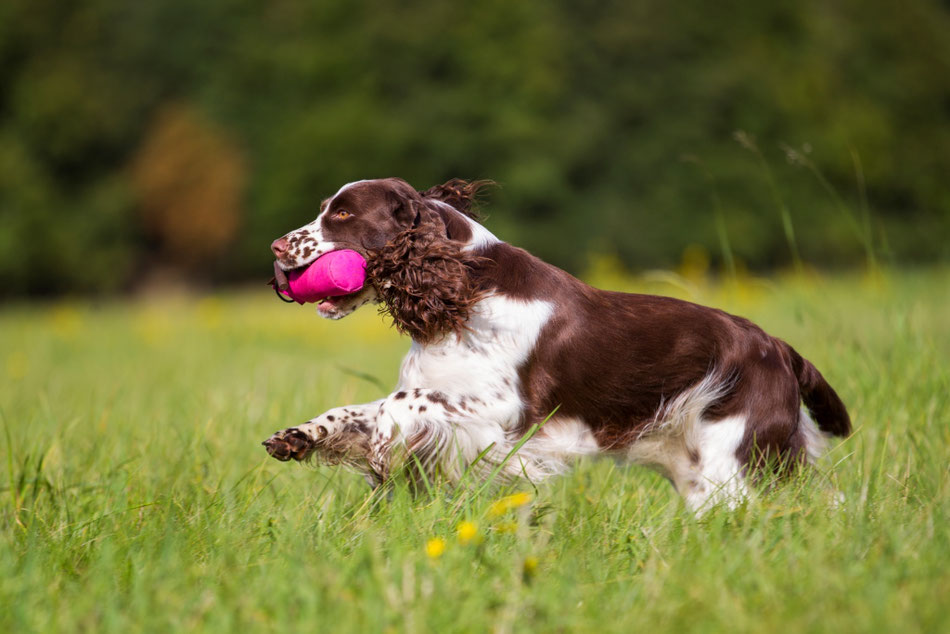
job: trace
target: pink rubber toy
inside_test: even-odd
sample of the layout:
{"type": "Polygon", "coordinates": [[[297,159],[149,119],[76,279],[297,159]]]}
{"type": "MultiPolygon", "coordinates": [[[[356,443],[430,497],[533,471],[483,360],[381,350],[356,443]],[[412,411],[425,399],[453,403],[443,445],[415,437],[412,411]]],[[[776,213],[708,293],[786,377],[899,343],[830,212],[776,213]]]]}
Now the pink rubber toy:
{"type": "Polygon", "coordinates": [[[330,252],[321,256],[305,268],[292,271],[287,275],[287,289],[277,289],[282,294],[301,304],[317,302],[327,298],[345,295],[358,291],[364,286],[366,261],[360,254],[352,250],[345,249],[330,252]]]}

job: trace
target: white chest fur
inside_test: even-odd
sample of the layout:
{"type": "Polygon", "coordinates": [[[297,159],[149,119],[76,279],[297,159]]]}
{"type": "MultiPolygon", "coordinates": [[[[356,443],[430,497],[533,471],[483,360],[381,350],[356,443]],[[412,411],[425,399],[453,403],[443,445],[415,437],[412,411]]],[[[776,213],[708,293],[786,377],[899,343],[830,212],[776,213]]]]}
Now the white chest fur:
{"type": "Polygon", "coordinates": [[[450,335],[439,341],[425,345],[413,344],[401,367],[399,389],[423,388],[441,391],[448,395],[464,398],[475,404],[481,413],[502,424],[507,430],[517,423],[522,407],[519,386],[518,368],[525,362],[535,346],[540,332],[553,313],[553,304],[545,301],[521,301],[493,294],[478,303],[468,324],[470,329],[460,336],[450,335]]]}

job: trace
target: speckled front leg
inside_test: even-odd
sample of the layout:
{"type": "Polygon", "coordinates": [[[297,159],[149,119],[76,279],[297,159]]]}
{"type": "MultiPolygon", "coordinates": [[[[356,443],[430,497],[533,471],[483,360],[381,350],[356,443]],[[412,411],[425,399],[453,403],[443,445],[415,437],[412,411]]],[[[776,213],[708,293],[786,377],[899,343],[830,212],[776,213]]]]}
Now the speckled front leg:
{"type": "Polygon", "coordinates": [[[439,474],[453,481],[459,478],[467,466],[473,462],[485,448],[494,447],[506,453],[507,438],[505,432],[506,418],[482,397],[423,388],[405,388],[392,393],[380,406],[376,433],[373,443],[384,441],[391,471],[407,464],[413,468],[420,467],[429,475],[439,474]]]}
{"type": "Polygon", "coordinates": [[[487,448],[492,447],[503,457],[508,450],[507,421],[493,408],[493,404],[477,396],[454,394],[423,388],[409,388],[396,391],[385,399],[364,405],[351,405],[333,409],[301,425],[278,432],[263,443],[272,457],[283,461],[312,459],[329,464],[345,464],[380,481],[385,480],[393,470],[408,465],[455,479],[487,448]]]}
{"type": "Polygon", "coordinates": [[[376,427],[381,400],[372,403],[334,408],[303,424],[277,432],[262,443],[272,457],[282,461],[296,460],[303,461],[311,458],[330,464],[346,464],[362,471],[371,466],[370,453],[371,438],[376,427]]]}

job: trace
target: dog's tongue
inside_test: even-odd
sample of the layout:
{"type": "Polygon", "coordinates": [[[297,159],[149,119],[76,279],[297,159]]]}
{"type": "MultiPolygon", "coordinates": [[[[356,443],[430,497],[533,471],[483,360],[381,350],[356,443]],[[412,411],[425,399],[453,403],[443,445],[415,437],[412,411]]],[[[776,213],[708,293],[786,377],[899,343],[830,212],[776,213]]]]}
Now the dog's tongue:
{"type": "Polygon", "coordinates": [[[317,309],[320,313],[325,314],[329,314],[333,312],[337,307],[337,303],[334,298],[326,298],[317,302],[317,309]]]}
{"type": "Polygon", "coordinates": [[[361,289],[365,282],[365,274],[366,260],[358,253],[349,249],[328,252],[306,267],[291,271],[286,277],[286,288],[281,287],[281,275],[277,275],[277,268],[275,264],[275,284],[278,292],[301,304],[317,302],[327,298],[351,294],[361,289]]]}

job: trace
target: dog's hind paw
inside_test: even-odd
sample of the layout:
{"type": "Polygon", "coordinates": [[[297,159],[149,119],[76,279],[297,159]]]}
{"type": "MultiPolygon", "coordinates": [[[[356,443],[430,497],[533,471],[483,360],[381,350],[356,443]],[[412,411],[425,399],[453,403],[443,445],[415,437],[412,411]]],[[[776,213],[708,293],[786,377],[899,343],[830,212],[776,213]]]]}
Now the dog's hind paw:
{"type": "Polygon", "coordinates": [[[317,442],[307,433],[297,428],[290,428],[285,430],[277,432],[262,443],[271,457],[281,461],[295,460],[300,461],[305,460],[312,452],[317,442]]]}

